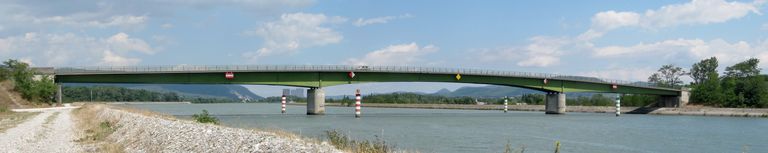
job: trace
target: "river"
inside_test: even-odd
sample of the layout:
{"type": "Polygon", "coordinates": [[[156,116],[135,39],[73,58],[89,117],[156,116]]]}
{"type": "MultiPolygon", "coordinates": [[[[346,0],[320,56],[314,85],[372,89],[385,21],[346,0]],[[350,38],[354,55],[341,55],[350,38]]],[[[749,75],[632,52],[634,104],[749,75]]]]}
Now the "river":
{"type": "Polygon", "coordinates": [[[423,152],[503,152],[507,143],[514,149],[525,148],[525,152],[553,152],[556,140],[561,142],[561,152],[711,152],[715,153],[728,152],[768,152],[768,118],[689,116],[636,115],[628,114],[617,117],[609,113],[569,113],[565,115],[546,115],[542,112],[522,112],[512,111],[508,113],[490,110],[407,109],[395,108],[362,108],[362,118],[354,118],[354,107],[326,107],[326,115],[318,116],[307,116],[305,106],[288,105],[287,114],[280,114],[280,103],[259,104],[144,104],[127,106],[155,111],[186,118],[205,109],[218,118],[226,126],[242,128],[279,129],[296,133],[308,137],[321,138],[326,130],[336,130],[348,134],[353,138],[373,140],[378,138],[394,145],[397,149],[423,152]]]}

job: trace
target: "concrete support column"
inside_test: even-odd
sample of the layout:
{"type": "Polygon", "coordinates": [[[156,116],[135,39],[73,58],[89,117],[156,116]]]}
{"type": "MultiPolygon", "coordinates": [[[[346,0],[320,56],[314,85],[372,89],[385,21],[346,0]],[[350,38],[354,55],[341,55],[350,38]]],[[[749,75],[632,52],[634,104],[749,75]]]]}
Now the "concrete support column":
{"type": "Polygon", "coordinates": [[[56,94],[56,101],[58,104],[58,106],[64,106],[62,105],[63,101],[62,96],[63,96],[62,87],[63,86],[59,83],[56,84],[57,89],[56,94]]]}
{"type": "Polygon", "coordinates": [[[556,93],[547,93],[546,97],[545,98],[546,105],[545,106],[545,113],[548,114],[564,114],[566,111],[566,95],[563,93],[558,93],[554,92],[556,93]]]}
{"type": "Polygon", "coordinates": [[[323,115],[325,112],[324,103],[325,105],[325,97],[324,90],[321,88],[310,88],[307,92],[307,115],[323,115]]]}

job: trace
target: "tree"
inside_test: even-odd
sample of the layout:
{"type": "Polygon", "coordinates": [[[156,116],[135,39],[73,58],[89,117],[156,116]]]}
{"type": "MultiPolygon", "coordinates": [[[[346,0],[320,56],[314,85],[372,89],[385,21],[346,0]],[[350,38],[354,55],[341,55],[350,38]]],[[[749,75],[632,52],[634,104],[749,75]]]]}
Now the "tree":
{"type": "Polygon", "coordinates": [[[731,77],[740,78],[744,78],[754,76],[758,76],[760,72],[760,68],[758,68],[759,60],[760,59],[755,58],[751,58],[747,60],[728,67],[724,70],[726,70],[726,76],[731,77]]]}
{"type": "Polygon", "coordinates": [[[655,73],[649,77],[649,82],[654,83],[655,83],[660,86],[669,87],[673,87],[682,85],[682,81],[679,77],[686,75],[686,73],[682,68],[675,66],[671,64],[667,64],[669,65],[664,65],[655,73]]]}
{"type": "MultiPolygon", "coordinates": [[[[690,71],[690,75],[696,85],[706,81],[710,79],[711,73],[717,74],[717,73],[718,61],[715,57],[710,57],[712,58],[701,60],[700,62],[693,64],[693,65],[690,71]]],[[[717,75],[715,75],[716,77],[717,79],[717,75]]]]}
{"type": "Polygon", "coordinates": [[[760,68],[758,68],[759,60],[755,58],[752,58],[747,60],[726,68],[726,74],[721,84],[724,94],[725,106],[730,107],[765,107],[768,103],[768,83],[767,85],[765,76],[759,75],[760,71],[760,68]]]}
{"type": "Polygon", "coordinates": [[[707,79],[700,83],[693,86],[691,93],[691,102],[696,103],[700,103],[709,105],[720,106],[724,100],[725,95],[723,92],[720,81],[716,73],[709,73],[707,79]]]}
{"type": "Polygon", "coordinates": [[[690,75],[694,82],[692,86],[691,96],[690,98],[692,103],[698,103],[710,105],[719,105],[723,102],[723,98],[724,94],[720,84],[719,75],[717,71],[718,63],[717,59],[714,57],[710,57],[712,58],[701,60],[700,62],[693,64],[690,73],[690,75]]]}

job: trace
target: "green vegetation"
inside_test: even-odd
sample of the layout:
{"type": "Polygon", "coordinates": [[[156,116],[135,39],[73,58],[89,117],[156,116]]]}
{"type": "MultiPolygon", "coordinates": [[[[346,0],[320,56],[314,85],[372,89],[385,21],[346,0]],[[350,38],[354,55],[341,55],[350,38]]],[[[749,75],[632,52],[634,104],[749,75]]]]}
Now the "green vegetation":
{"type": "Polygon", "coordinates": [[[98,124],[98,126],[92,129],[89,129],[85,130],[86,136],[76,141],[79,141],[77,142],[94,141],[103,141],[107,138],[106,137],[113,133],[116,129],[116,128],[113,123],[107,121],[103,121],[98,124]]]}
{"type": "Polygon", "coordinates": [[[99,119],[98,115],[101,110],[106,106],[103,105],[85,105],[72,111],[72,115],[73,115],[79,119],[76,122],[77,129],[84,129],[84,136],[74,141],[87,144],[93,145],[97,147],[93,152],[100,152],[119,153],[124,152],[122,145],[108,138],[111,134],[118,130],[120,126],[118,126],[116,121],[105,120],[99,119]]]}
{"type": "Polygon", "coordinates": [[[45,103],[51,104],[54,100],[54,95],[56,87],[51,77],[45,76],[35,77],[35,72],[31,69],[27,63],[21,62],[17,60],[10,59],[0,64],[0,81],[12,80],[14,84],[14,89],[12,90],[19,92],[24,99],[34,102],[45,103]]]}
{"type": "Polygon", "coordinates": [[[669,64],[671,65],[663,65],[658,71],[658,72],[653,74],[648,78],[649,82],[654,83],[659,86],[666,87],[680,87],[683,83],[683,81],[679,78],[687,74],[682,68],[669,64]]]}
{"type": "MultiPolygon", "coordinates": [[[[488,104],[503,104],[504,98],[478,98],[476,99],[468,96],[460,97],[451,97],[436,95],[426,95],[414,93],[391,93],[387,94],[380,94],[368,95],[363,97],[364,103],[378,103],[401,104],[476,104],[475,100],[483,102],[488,102],[488,104]]],[[[590,97],[584,96],[567,98],[567,104],[574,106],[611,106],[615,105],[615,97],[611,96],[606,96],[602,94],[594,94],[590,97]]],[[[641,95],[632,95],[628,94],[621,97],[623,106],[645,106],[655,102],[656,102],[657,96],[641,95]]],[[[519,97],[509,97],[508,101],[512,106],[515,103],[524,103],[532,105],[544,105],[545,95],[541,94],[525,94],[519,97]]],[[[354,100],[348,96],[341,99],[327,99],[326,102],[333,103],[341,103],[342,106],[354,106],[354,100]]],[[[279,101],[279,99],[271,100],[272,102],[279,101]]]]}
{"type": "MultiPolygon", "coordinates": [[[[261,99],[257,100],[257,102],[280,102],[282,97],[280,96],[270,96],[272,97],[268,97],[261,99]]],[[[287,101],[300,102],[306,102],[307,100],[306,98],[294,96],[288,95],[287,97],[286,95],[287,101]]]]}
{"type": "Polygon", "coordinates": [[[162,93],[139,89],[130,89],[121,87],[107,86],[102,86],[84,87],[64,87],[63,89],[64,95],[63,99],[65,102],[86,101],[156,101],[180,101],[181,97],[176,94],[172,92],[162,93]]]}
{"type": "Polygon", "coordinates": [[[339,103],[343,106],[345,106],[349,107],[354,106],[355,102],[354,99],[353,99],[348,96],[345,96],[341,99],[327,99],[326,102],[333,103],[339,103]]]}
{"type": "Polygon", "coordinates": [[[200,123],[209,123],[217,125],[219,124],[219,120],[218,119],[214,117],[209,115],[208,111],[204,109],[201,114],[194,114],[193,116],[194,120],[200,123]]]}
{"type": "Polygon", "coordinates": [[[3,113],[10,112],[10,110],[8,104],[4,103],[0,103],[0,113],[3,113]]]}
{"type": "Polygon", "coordinates": [[[764,75],[760,75],[760,68],[758,68],[759,61],[755,57],[725,68],[726,71],[724,76],[720,77],[717,71],[718,63],[717,58],[713,57],[693,64],[690,74],[694,81],[690,86],[692,87],[691,94],[691,103],[695,103],[700,104],[719,107],[764,108],[768,107],[768,76],[764,75]]]}
{"type": "Polygon", "coordinates": [[[82,86],[78,87],[63,87],[64,96],[63,94],[63,101],[66,102],[94,101],[111,102],[117,101],[128,102],[132,101],[135,102],[162,102],[185,101],[196,103],[223,103],[236,102],[236,100],[225,98],[194,97],[183,97],[174,92],[158,92],[141,89],[130,89],[122,87],[110,86],[93,86],[89,87],[82,86]]]}
{"type": "MultiPolygon", "coordinates": [[[[425,95],[414,93],[391,93],[389,94],[379,94],[367,95],[363,97],[366,103],[383,103],[406,104],[412,104],[416,103],[425,104],[475,104],[475,99],[471,97],[451,97],[432,95],[425,95]]],[[[483,99],[477,99],[480,101],[486,101],[483,99]]]]}
{"type": "Polygon", "coordinates": [[[350,139],[347,135],[339,132],[335,130],[326,131],[327,138],[332,145],[339,149],[355,153],[385,153],[394,152],[394,146],[391,146],[382,140],[377,137],[375,141],[361,140],[363,141],[354,140],[350,139]]]}

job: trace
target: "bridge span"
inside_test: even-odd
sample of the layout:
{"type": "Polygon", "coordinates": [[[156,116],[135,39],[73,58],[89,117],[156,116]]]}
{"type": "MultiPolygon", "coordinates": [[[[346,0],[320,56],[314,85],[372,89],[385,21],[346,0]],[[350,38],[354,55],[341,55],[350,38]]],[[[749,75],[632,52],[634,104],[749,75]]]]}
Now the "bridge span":
{"type": "Polygon", "coordinates": [[[309,88],[308,92],[307,115],[324,114],[325,110],[324,105],[325,95],[322,87],[347,84],[377,82],[438,82],[483,84],[509,86],[538,90],[546,93],[546,114],[563,114],[566,108],[565,101],[567,92],[583,92],[659,95],[659,105],[666,107],[677,107],[685,105],[688,100],[688,91],[677,88],[662,87],[643,82],[633,82],[568,75],[475,69],[441,68],[401,66],[358,66],[336,65],[234,65],[200,66],[180,65],[182,66],[133,66],[89,67],[67,67],[55,68],[53,74],[59,89],[56,100],[61,101],[61,83],[129,83],[152,84],[240,84],[263,85],[279,85],[309,88]]]}

